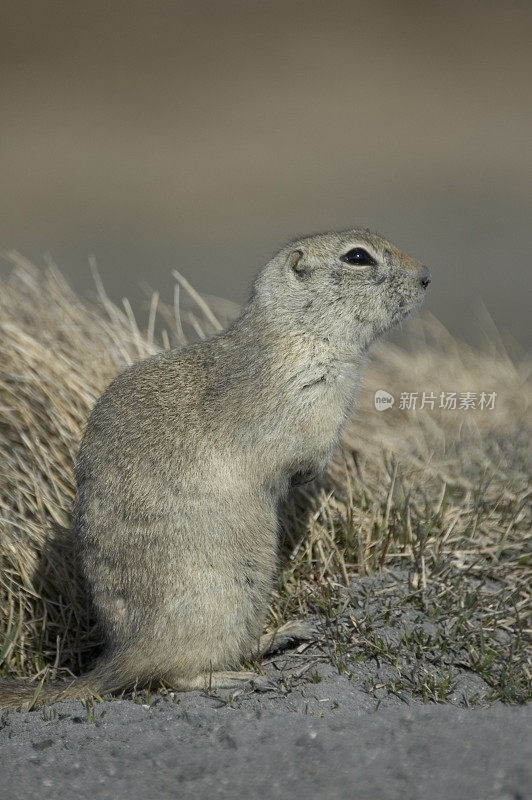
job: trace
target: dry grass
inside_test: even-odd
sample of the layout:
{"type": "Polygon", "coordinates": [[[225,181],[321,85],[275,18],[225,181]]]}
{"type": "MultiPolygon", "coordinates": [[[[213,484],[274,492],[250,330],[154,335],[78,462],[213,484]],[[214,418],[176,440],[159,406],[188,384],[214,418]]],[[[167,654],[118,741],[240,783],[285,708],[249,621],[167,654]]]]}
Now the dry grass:
{"type": "MultiPolygon", "coordinates": [[[[284,507],[284,566],[271,609],[272,621],[281,621],[295,614],[319,613],[325,621],[329,657],[343,671],[352,653],[395,661],[400,657],[378,634],[374,619],[338,624],[345,606],[346,588],[355,576],[387,575],[398,566],[407,583],[406,600],[445,625],[437,641],[405,635],[398,646],[416,658],[434,662],[444,653],[455,653],[455,662],[481,675],[492,688],[494,697],[517,703],[530,696],[530,524],[527,414],[530,396],[529,363],[509,357],[492,329],[490,344],[480,351],[457,342],[433,319],[411,326],[407,350],[388,343],[376,347],[354,419],[345,434],[343,447],[323,480],[298,490],[284,507]],[[398,402],[400,391],[497,392],[495,410],[400,410],[398,402]],[[373,406],[375,389],[384,388],[397,397],[394,409],[378,413],[373,406]]],[[[178,291],[172,309],[152,294],[145,328],[138,325],[127,302],[121,310],[109,301],[98,282],[99,302],[90,307],[73,294],[53,265],[39,272],[17,254],[8,254],[13,267],[8,278],[0,281],[0,446],[1,450],[0,485],[0,674],[12,676],[77,673],[86,666],[98,643],[86,596],[76,574],[68,522],[73,490],[72,464],[85,421],[98,394],[123,366],[165,347],[186,342],[184,330],[202,338],[218,326],[211,309],[199,301],[194,312],[181,312],[178,291]]],[[[426,680],[411,688],[429,699],[446,699],[446,685],[433,686],[426,680]]],[[[386,595],[386,581],[382,593],[386,615],[405,602],[405,596],[386,595]]]]}

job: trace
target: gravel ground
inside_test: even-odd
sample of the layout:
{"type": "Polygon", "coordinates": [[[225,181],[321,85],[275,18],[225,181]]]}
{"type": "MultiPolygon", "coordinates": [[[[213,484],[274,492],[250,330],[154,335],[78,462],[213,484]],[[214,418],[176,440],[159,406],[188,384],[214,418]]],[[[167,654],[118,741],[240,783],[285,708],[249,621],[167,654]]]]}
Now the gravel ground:
{"type": "Polygon", "coordinates": [[[97,704],[89,716],[80,702],[68,701],[44,710],[26,713],[4,712],[0,722],[1,799],[7,798],[110,798],[282,798],[398,798],[412,800],[424,798],[524,800],[532,795],[531,709],[497,706],[476,710],[416,702],[395,708],[386,702],[375,712],[376,701],[352,686],[348,680],[338,675],[315,685],[309,684],[284,696],[273,693],[245,693],[234,699],[193,693],[177,697],[157,696],[151,706],[130,700],[119,700],[97,704]]]}

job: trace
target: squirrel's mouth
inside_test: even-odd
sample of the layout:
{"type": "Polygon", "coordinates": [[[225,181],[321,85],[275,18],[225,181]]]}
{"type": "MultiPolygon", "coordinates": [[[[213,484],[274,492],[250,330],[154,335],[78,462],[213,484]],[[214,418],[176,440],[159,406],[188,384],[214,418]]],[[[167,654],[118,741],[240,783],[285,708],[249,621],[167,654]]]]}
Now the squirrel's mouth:
{"type": "Polygon", "coordinates": [[[407,317],[416,310],[421,307],[424,297],[419,295],[415,300],[408,300],[405,298],[401,298],[399,302],[399,307],[394,316],[392,324],[398,322],[407,317]]]}

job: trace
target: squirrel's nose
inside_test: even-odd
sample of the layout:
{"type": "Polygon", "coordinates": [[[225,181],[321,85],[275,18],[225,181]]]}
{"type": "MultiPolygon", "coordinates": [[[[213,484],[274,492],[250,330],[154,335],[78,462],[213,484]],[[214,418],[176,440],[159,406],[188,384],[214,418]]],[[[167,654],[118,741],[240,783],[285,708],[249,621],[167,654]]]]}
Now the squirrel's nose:
{"type": "Polygon", "coordinates": [[[423,265],[420,272],[420,282],[423,288],[427,287],[431,281],[431,275],[427,267],[423,265]]]}

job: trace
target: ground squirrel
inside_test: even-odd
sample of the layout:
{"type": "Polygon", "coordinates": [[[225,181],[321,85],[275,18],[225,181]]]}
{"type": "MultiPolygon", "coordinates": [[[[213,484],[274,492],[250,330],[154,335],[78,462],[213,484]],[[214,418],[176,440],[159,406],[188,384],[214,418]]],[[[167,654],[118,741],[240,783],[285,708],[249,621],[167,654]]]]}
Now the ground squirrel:
{"type": "MultiPolygon", "coordinates": [[[[429,271],[382,238],[361,228],[297,239],[280,250],[257,276],[250,299],[235,322],[224,332],[184,349],[170,349],[134,364],[113,380],[96,404],[88,422],[75,467],[77,489],[73,518],[79,558],[107,647],[92,672],[68,684],[45,685],[38,700],[48,701],[116,690],[157,677],[179,690],[233,686],[256,675],[236,668],[245,657],[271,647],[272,636],[261,636],[276,569],[278,528],[277,506],[293,482],[321,473],[330,458],[353,405],[367,351],[372,342],[421,303],[430,279],[429,271]]],[[[0,705],[18,706],[34,697],[34,685],[1,682],[0,705]]],[[[277,633],[279,643],[301,634],[299,623],[289,623],[277,633]]]]}

